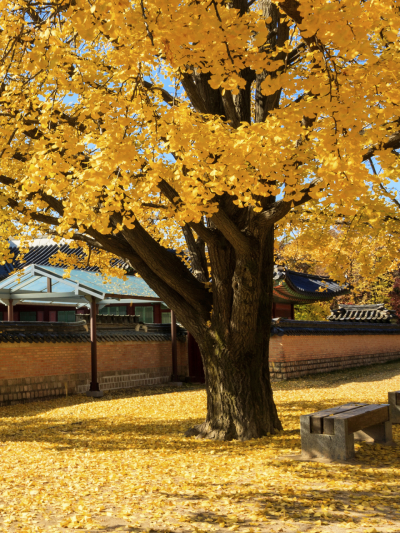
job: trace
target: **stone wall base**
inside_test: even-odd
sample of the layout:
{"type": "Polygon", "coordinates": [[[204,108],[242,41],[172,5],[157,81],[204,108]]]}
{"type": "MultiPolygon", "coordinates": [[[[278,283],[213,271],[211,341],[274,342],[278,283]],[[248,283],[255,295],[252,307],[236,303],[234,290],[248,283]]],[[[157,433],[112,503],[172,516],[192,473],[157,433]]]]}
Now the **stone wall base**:
{"type": "MultiPolygon", "coordinates": [[[[77,394],[83,394],[89,390],[91,378],[90,373],[84,373],[80,374],[73,374],[49,376],[43,376],[27,378],[4,379],[0,380],[0,406],[3,406],[34,401],[38,399],[77,394]]],[[[169,383],[171,376],[171,368],[161,368],[141,369],[136,372],[131,370],[127,370],[99,372],[98,375],[100,390],[104,391],[131,388],[134,387],[148,386],[169,383]]]]}
{"type": "Polygon", "coordinates": [[[275,361],[269,362],[271,379],[284,380],[317,373],[321,373],[382,363],[398,360],[400,360],[400,350],[399,352],[371,354],[351,354],[341,357],[332,357],[305,359],[275,361]]]}

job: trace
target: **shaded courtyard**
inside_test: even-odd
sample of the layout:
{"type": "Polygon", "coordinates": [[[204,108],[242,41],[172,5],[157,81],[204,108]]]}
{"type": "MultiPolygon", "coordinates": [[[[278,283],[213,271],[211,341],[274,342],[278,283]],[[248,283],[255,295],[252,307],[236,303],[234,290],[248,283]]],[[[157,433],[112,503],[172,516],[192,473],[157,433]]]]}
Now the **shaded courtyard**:
{"type": "MultiPolygon", "coordinates": [[[[299,418],[301,414],[352,401],[375,403],[387,403],[387,391],[400,389],[400,362],[274,383],[274,392],[284,429],[280,434],[250,442],[217,442],[182,437],[184,431],[205,417],[206,398],[204,387],[188,386],[182,389],[156,388],[108,393],[99,400],[76,396],[0,408],[0,447],[1,453],[0,530],[9,532],[72,531],[155,531],[200,532],[204,531],[273,532],[337,532],[349,530],[364,532],[400,531],[400,445],[386,448],[378,445],[356,444],[356,461],[351,464],[330,464],[290,461],[281,456],[300,453],[299,418]]],[[[400,442],[400,426],[394,426],[394,441],[400,442]]]]}

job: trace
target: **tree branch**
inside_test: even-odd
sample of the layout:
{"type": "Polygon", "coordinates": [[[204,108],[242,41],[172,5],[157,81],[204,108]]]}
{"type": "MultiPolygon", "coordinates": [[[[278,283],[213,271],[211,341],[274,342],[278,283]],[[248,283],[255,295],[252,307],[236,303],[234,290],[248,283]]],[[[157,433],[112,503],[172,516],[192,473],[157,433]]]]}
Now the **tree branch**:
{"type": "Polygon", "coordinates": [[[194,237],[191,229],[189,225],[185,224],[182,229],[187,245],[190,257],[191,267],[192,265],[193,274],[198,280],[204,283],[208,282],[208,273],[205,272],[203,266],[203,262],[199,252],[197,244],[194,237]]]}
{"type": "MultiPolygon", "coordinates": [[[[88,231],[101,245],[103,249],[122,258],[134,268],[151,288],[170,308],[181,310],[185,313],[185,317],[181,317],[178,311],[177,316],[180,322],[187,318],[195,325],[208,320],[211,307],[211,301],[206,303],[197,302],[194,306],[183,296],[176,291],[163,279],[154,272],[148,263],[142,259],[139,255],[120,234],[115,236],[103,235],[90,228],[88,231]]],[[[204,288],[204,293],[209,294],[204,288]]]]}
{"type": "MultiPolygon", "coordinates": [[[[50,207],[55,211],[56,211],[62,216],[64,212],[64,208],[61,200],[58,199],[41,191],[37,191],[32,195],[37,195],[50,207]]],[[[10,186],[15,186],[16,190],[20,190],[22,184],[13,179],[8,177],[4,175],[0,175],[0,183],[10,186]]]]}
{"type": "MultiPolygon", "coordinates": [[[[210,305],[210,295],[202,283],[200,283],[188,269],[179,257],[159,244],[141,225],[136,218],[134,229],[129,229],[124,226],[120,233],[135,252],[149,267],[155,274],[177,293],[183,297],[195,308],[198,306],[210,305]]],[[[111,221],[113,225],[122,224],[123,220],[121,214],[115,214],[111,216],[111,221]]]]}
{"type": "Polygon", "coordinates": [[[376,152],[381,150],[392,149],[396,149],[400,148],[400,132],[396,132],[388,138],[387,142],[382,142],[369,148],[362,156],[362,161],[364,162],[372,158],[376,152]]]}
{"type": "Polygon", "coordinates": [[[238,116],[236,110],[234,102],[231,91],[227,90],[223,91],[222,89],[221,94],[222,100],[226,116],[228,121],[236,130],[240,125],[240,121],[238,116]]]}
{"type": "Polygon", "coordinates": [[[274,224],[286,216],[293,207],[297,207],[313,199],[310,195],[311,190],[317,186],[322,180],[322,178],[316,178],[306,187],[300,191],[303,195],[301,199],[296,201],[294,200],[282,200],[274,203],[269,209],[264,211],[258,215],[257,220],[262,227],[269,226],[274,224]]]}
{"type": "MultiPolygon", "coordinates": [[[[159,183],[158,186],[164,196],[177,208],[182,201],[179,197],[179,195],[177,192],[169,183],[162,179],[159,183]],[[174,199],[178,198],[178,200],[174,199]]],[[[216,235],[211,231],[205,227],[203,223],[199,223],[191,222],[190,227],[195,230],[198,235],[206,242],[211,242],[216,240],[216,235]]]]}
{"type": "Polygon", "coordinates": [[[206,105],[197,88],[195,84],[191,75],[184,73],[181,81],[184,88],[190,100],[196,111],[203,114],[207,114],[208,112],[206,105]]]}
{"type": "Polygon", "coordinates": [[[227,240],[239,254],[246,255],[250,255],[252,250],[252,240],[244,235],[224,211],[220,207],[219,211],[213,215],[210,219],[221,232],[227,240]]]}
{"type": "Polygon", "coordinates": [[[173,96],[167,91],[161,87],[155,85],[147,81],[143,80],[141,82],[144,87],[148,90],[154,92],[158,92],[162,95],[163,101],[172,106],[181,103],[181,101],[173,96]]]}
{"type": "Polygon", "coordinates": [[[93,248],[105,251],[107,251],[103,244],[100,243],[100,242],[93,238],[83,234],[79,233],[75,233],[71,238],[70,236],[71,239],[76,241],[79,242],[83,242],[87,244],[93,248]]]}

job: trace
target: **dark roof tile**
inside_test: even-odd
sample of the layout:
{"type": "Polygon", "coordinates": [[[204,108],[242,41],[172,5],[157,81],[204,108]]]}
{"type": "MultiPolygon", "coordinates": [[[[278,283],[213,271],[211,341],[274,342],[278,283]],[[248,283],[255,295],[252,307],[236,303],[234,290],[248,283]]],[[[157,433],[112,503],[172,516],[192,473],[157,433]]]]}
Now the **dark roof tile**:
{"type": "MultiPolygon", "coordinates": [[[[33,264],[44,266],[56,266],[64,268],[67,266],[63,264],[51,265],[49,260],[58,250],[69,255],[76,255],[81,258],[85,258],[86,254],[81,247],[76,248],[70,248],[68,244],[59,245],[55,244],[50,245],[48,244],[39,244],[31,247],[23,258],[23,262],[19,259],[20,253],[19,247],[14,246],[10,249],[14,254],[14,258],[12,263],[7,263],[4,265],[0,265],[0,280],[6,278],[9,274],[15,270],[18,270],[28,265],[33,264]]],[[[112,265],[117,265],[126,270],[130,268],[128,264],[121,259],[115,259],[112,265]]],[[[98,267],[90,266],[80,270],[95,272],[99,271],[98,267]]]]}
{"type": "Polygon", "coordinates": [[[348,293],[350,288],[345,285],[342,286],[327,277],[301,273],[280,267],[275,267],[274,272],[274,301],[280,303],[310,303],[314,301],[324,301],[332,299],[333,297],[348,293]]]}
{"type": "Polygon", "coordinates": [[[336,335],[400,335],[400,326],[396,324],[388,323],[345,322],[313,321],[299,321],[279,318],[273,319],[271,327],[271,335],[276,335],[280,336],[287,335],[295,336],[314,335],[323,335],[327,336],[336,335]]]}
{"type": "Polygon", "coordinates": [[[384,304],[371,304],[367,305],[339,305],[338,309],[331,310],[331,314],[328,316],[328,320],[332,322],[356,322],[379,323],[389,323],[393,321],[395,317],[394,311],[386,309],[384,304]]]}
{"type": "MultiPolygon", "coordinates": [[[[90,343],[90,336],[86,329],[84,321],[73,323],[59,323],[3,322],[0,323],[0,343],[11,343],[20,342],[27,343],[50,342],[54,343],[58,342],[79,343],[83,342],[90,343]]],[[[147,342],[152,341],[165,342],[170,340],[170,335],[163,332],[157,333],[137,332],[129,327],[123,330],[117,329],[106,329],[98,332],[98,342],[116,342],[120,341],[129,342],[147,342]]],[[[184,336],[179,337],[183,340],[184,336]]]]}

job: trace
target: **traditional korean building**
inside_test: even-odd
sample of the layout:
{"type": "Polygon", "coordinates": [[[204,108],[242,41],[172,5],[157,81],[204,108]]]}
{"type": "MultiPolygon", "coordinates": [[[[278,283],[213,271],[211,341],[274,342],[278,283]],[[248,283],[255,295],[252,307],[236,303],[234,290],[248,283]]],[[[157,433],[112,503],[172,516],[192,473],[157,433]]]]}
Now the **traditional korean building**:
{"type": "Polygon", "coordinates": [[[339,285],[328,277],[314,275],[297,272],[281,267],[275,267],[274,275],[273,306],[273,319],[278,317],[294,319],[294,306],[301,304],[311,304],[320,301],[328,301],[334,298],[345,294],[349,292],[348,287],[339,285]]]}
{"type": "MultiPolygon", "coordinates": [[[[348,288],[339,285],[327,277],[300,273],[281,267],[275,267],[274,276],[273,309],[273,318],[280,317],[294,319],[294,306],[298,304],[309,304],[319,301],[328,301],[333,298],[348,293],[348,288]]],[[[86,256],[81,248],[70,248],[68,242],[57,244],[49,239],[36,239],[21,263],[18,240],[10,243],[14,254],[14,261],[10,264],[0,265],[0,281],[21,268],[32,264],[45,267],[51,267],[49,260],[58,250],[68,255],[86,256]]],[[[87,313],[87,309],[82,306],[60,304],[28,303],[21,302],[13,307],[14,321],[46,321],[58,322],[75,321],[75,315],[87,313]]],[[[163,302],[156,302],[136,301],[138,302],[116,303],[101,306],[98,313],[109,315],[138,315],[141,322],[167,324],[171,322],[171,311],[163,302]]],[[[116,260],[115,264],[126,270],[128,276],[134,275],[132,269],[122,260],[116,260]]],[[[7,320],[7,308],[0,303],[0,318],[7,320]]],[[[98,268],[90,265],[81,270],[88,272],[98,272],[98,268]]],[[[66,266],[59,264],[59,268],[66,266]]]]}
{"type": "MultiPolygon", "coordinates": [[[[35,265],[39,267],[53,267],[49,260],[59,251],[69,255],[75,255],[81,258],[86,256],[82,248],[71,248],[67,242],[57,244],[50,239],[35,239],[29,250],[21,262],[19,244],[18,240],[10,243],[14,256],[13,262],[0,265],[0,282],[14,273],[29,265],[35,265]]],[[[73,303],[58,302],[56,301],[43,303],[39,302],[31,303],[21,301],[13,306],[13,321],[75,322],[76,315],[88,313],[86,304],[77,305],[73,303]]],[[[163,302],[133,301],[116,302],[99,306],[99,314],[104,315],[138,315],[141,322],[152,323],[170,323],[170,311],[163,302]]],[[[51,292],[59,292],[57,285],[63,282],[49,279],[46,288],[39,286],[34,289],[37,290],[51,292]]],[[[114,264],[125,270],[130,279],[140,279],[133,277],[134,273],[130,267],[122,260],[117,259],[114,264]]],[[[6,306],[0,302],[0,320],[8,320],[6,306]]],[[[90,265],[80,270],[82,272],[99,273],[98,267],[90,265]]],[[[57,268],[65,268],[66,265],[58,264],[57,268]]],[[[119,283],[123,288],[124,282],[119,279],[119,283]]]]}

